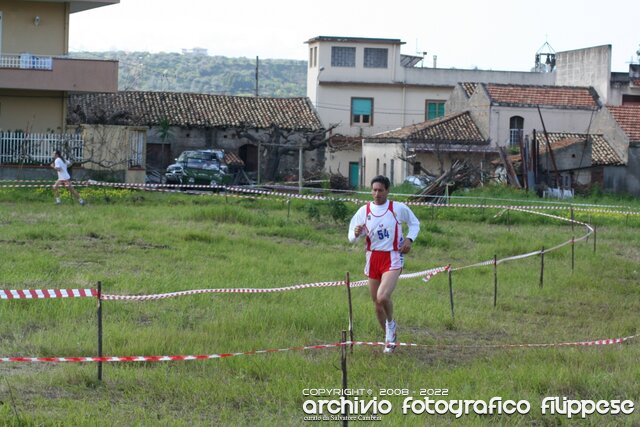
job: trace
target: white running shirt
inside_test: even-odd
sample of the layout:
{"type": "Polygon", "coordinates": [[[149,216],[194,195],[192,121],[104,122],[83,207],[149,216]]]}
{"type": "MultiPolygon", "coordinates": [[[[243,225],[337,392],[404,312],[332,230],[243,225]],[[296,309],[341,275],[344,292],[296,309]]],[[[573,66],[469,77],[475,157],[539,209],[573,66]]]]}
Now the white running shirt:
{"type": "Polygon", "coordinates": [[[59,157],[55,159],[54,165],[58,174],[58,180],[68,180],[71,178],[68,172],[67,168],[67,164],[59,157]]]}
{"type": "Polygon", "coordinates": [[[408,207],[402,203],[387,200],[386,204],[378,205],[370,202],[360,208],[353,217],[350,223],[348,235],[349,241],[353,243],[365,234],[367,245],[367,251],[398,251],[403,241],[403,235],[402,224],[406,223],[408,227],[407,237],[415,241],[420,229],[420,224],[418,219],[408,207]],[[355,235],[355,227],[358,225],[365,225],[365,230],[357,239],[355,235]]]}

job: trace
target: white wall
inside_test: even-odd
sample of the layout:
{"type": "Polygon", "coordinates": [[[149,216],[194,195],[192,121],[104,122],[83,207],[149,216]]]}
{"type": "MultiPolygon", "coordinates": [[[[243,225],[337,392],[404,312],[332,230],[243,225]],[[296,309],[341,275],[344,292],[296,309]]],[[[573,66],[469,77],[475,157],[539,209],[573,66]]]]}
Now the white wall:
{"type": "Polygon", "coordinates": [[[556,53],[556,84],[567,86],[593,86],[604,103],[607,104],[610,93],[611,63],[612,45],[603,45],[594,47],[561,52],[556,53]]]}
{"type": "MultiPolygon", "coordinates": [[[[510,118],[513,116],[520,116],[524,118],[524,122],[523,135],[531,135],[534,129],[539,132],[543,132],[543,125],[537,110],[533,108],[498,107],[494,106],[491,110],[490,129],[490,135],[492,145],[496,145],[503,146],[508,144],[510,118]]],[[[593,133],[593,123],[591,128],[588,126],[592,116],[592,111],[588,110],[567,110],[559,109],[541,108],[541,112],[547,132],[560,132],[583,133],[593,133]]],[[[593,115],[594,119],[596,114],[594,111],[593,115]]]]}
{"type": "Polygon", "coordinates": [[[364,175],[364,186],[367,187],[372,179],[377,175],[386,175],[391,181],[392,185],[397,185],[402,183],[407,174],[407,163],[397,158],[404,153],[403,144],[399,143],[369,143],[365,142],[363,145],[363,157],[365,162],[364,175]],[[393,159],[393,178],[391,175],[391,167],[393,159]]]}

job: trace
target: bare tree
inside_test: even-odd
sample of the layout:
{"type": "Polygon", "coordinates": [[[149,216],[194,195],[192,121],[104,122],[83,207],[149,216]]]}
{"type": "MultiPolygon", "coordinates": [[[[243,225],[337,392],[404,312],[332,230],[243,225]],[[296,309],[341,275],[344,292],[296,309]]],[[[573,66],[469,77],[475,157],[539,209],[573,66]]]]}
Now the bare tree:
{"type": "Polygon", "coordinates": [[[266,180],[275,180],[279,172],[281,160],[286,156],[294,156],[299,153],[300,147],[304,151],[312,151],[326,146],[331,136],[331,131],[338,125],[334,125],[327,129],[308,130],[306,131],[283,129],[273,123],[271,127],[263,132],[256,132],[256,129],[246,125],[240,126],[237,133],[239,137],[243,137],[255,144],[259,146],[262,151],[257,154],[266,158],[266,164],[264,167],[264,176],[266,180]]]}

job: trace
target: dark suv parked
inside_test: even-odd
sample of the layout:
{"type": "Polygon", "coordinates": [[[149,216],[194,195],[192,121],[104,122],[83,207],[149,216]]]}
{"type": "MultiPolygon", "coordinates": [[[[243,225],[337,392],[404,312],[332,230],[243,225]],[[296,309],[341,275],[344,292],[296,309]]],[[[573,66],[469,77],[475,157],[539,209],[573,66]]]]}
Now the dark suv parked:
{"type": "Polygon", "coordinates": [[[224,161],[224,151],[220,149],[209,149],[207,150],[195,150],[182,152],[174,164],[168,166],[165,176],[165,181],[167,184],[196,185],[220,185],[229,183],[232,177],[228,173],[228,168],[224,161]]]}

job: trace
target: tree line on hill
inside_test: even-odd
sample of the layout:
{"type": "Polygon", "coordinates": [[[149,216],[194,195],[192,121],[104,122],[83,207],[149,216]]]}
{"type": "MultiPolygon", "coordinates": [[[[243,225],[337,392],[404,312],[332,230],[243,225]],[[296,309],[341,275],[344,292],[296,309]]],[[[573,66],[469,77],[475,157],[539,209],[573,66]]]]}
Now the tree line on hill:
{"type": "MultiPolygon", "coordinates": [[[[119,90],[188,92],[227,95],[252,96],[256,95],[256,58],[232,58],[220,56],[211,56],[201,53],[162,53],[110,51],[108,52],[72,52],[71,57],[98,59],[114,59],[119,61],[119,90]]],[[[272,97],[301,97],[306,96],[307,61],[279,59],[258,59],[258,95],[272,97]]]]}

